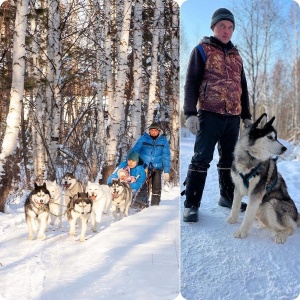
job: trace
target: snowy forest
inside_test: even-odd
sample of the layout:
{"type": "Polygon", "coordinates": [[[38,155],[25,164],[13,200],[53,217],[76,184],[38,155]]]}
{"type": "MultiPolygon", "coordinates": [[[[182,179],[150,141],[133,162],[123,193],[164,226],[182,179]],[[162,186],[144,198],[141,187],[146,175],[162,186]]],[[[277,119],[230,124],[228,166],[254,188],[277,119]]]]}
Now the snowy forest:
{"type": "Polygon", "coordinates": [[[172,168],[170,174],[173,185],[179,183],[179,77],[179,5],[171,0],[25,0],[8,0],[3,2],[0,8],[0,143],[0,212],[4,212],[5,205],[15,195],[31,188],[34,182],[39,182],[46,179],[55,180],[59,183],[65,172],[72,172],[81,182],[98,181],[103,184],[119,162],[125,158],[128,151],[153,121],[159,121],[170,143],[172,168]]]}

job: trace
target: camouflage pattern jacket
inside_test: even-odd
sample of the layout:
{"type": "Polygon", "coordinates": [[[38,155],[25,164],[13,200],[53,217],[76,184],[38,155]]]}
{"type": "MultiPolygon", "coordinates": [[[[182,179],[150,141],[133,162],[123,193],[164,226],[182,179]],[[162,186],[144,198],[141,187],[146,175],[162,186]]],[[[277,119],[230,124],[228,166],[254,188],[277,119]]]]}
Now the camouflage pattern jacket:
{"type": "Polygon", "coordinates": [[[206,55],[206,61],[204,61],[198,49],[194,49],[191,55],[188,68],[185,86],[184,112],[186,116],[197,114],[197,104],[199,109],[226,115],[241,115],[242,119],[248,118],[251,119],[247,85],[241,58],[238,51],[230,41],[226,46],[213,37],[205,37],[200,43],[206,55]]]}

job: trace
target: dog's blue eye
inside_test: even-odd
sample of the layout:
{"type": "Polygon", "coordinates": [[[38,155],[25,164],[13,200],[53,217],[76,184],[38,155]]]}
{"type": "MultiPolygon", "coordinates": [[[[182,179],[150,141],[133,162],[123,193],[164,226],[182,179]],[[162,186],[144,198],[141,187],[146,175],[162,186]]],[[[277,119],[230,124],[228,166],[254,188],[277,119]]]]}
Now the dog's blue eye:
{"type": "Polygon", "coordinates": [[[271,136],[267,136],[268,139],[273,140],[273,137],[271,136]]]}

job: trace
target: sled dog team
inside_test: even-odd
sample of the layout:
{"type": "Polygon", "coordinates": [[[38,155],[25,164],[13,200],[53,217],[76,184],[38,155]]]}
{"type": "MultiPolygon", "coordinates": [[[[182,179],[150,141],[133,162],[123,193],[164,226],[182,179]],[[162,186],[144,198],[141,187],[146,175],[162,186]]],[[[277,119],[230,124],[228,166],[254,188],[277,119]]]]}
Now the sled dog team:
{"type": "Polygon", "coordinates": [[[109,214],[111,212],[116,220],[128,216],[128,212],[132,197],[131,190],[128,184],[119,180],[115,180],[110,186],[88,181],[86,188],[78,181],[72,173],[66,173],[61,184],[65,190],[64,197],[61,187],[54,181],[46,181],[41,185],[35,184],[33,189],[27,198],[24,205],[26,222],[29,230],[29,239],[34,239],[34,234],[37,233],[37,238],[42,239],[46,238],[46,233],[49,217],[50,219],[50,224],[53,225],[58,217],[58,227],[62,227],[62,217],[66,214],[69,222],[70,230],[70,237],[75,237],[75,225],[77,224],[81,227],[80,242],[85,241],[85,235],[87,231],[89,216],[91,220],[91,227],[93,232],[98,232],[103,212],[109,214]],[[80,218],[80,222],[76,221],[80,218]]]}
{"type": "MultiPolygon", "coordinates": [[[[267,228],[274,233],[276,243],[285,243],[288,236],[294,233],[300,224],[300,215],[294,202],[288,194],[286,183],[277,169],[275,156],[283,154],[287,149],[277,139],[277,133],[272,124],[275,117],[267,122],[267,115],[263,114],[259,119],[250,126],[243,130],[234,150],[234,160],[231,171],[231,175],[235,186],[233,202],[230,215],[226,221],[230,223],[237,223],[243,195],[248,197],[248,204],[243,221],[239,229],[235,232],[234,237],[239,238],[246,238],[255,217],[262,226],[267,228]]],[[[80,241],[84,241],[89,217],[91,214],[91,225],[94,232],[98,232],[98,227],[103,213],[112,211],[113,216],[117,218],[118,211],[120,219],[127,216],[132,197],[132,192],[128,184],[117,179],[109,186],[88,182],[84,193],[82,185],[71,173],[67,173],[63,180],[67,210],[67,215],[70,225],[70,236],[74,237],[76,220],[81,218],[81,232],[80,241]]],[[[39,221],[38,239],[44,239],[49,216],[51,226],[58,216],[59,220],[58,227],[62,225],[62,190],[55,182],[47,181],[41,186],[36,185],[25,202],[25,215],[29,230],[29,239],[33,239],[33,235],[37,228],[36,220],[39,221]]]]}

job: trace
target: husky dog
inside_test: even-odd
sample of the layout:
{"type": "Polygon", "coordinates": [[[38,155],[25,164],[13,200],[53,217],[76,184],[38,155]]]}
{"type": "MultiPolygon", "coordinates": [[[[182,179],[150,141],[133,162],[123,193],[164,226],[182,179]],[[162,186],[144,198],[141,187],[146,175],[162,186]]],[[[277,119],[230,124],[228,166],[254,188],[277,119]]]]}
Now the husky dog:
{"type": "Polygon", "coordinates": [[[86,193],[87,191],[89,197],[92,201],[93,202],[93,206],[91,216],[92,229],[94,233],[98,231],[99,224],[101,220],[103,212],[110,214],[111,202],[112,195],[111,197],[110,189],[108,185],[101,185],[97,182],[93,183],[89,181],[86,187],[86,193]]]}
{"type": "Polygon", "coordinates": [[[233,203],[230,215],[227,220],[230,223],[236,223],[238,219],[239,210],[241,203],[242,196],[248,195],[248,204],[243,221],[240,227],[233,235],[237,238],[245,238],[248,234],[249,229],[256,217],[263,226],[269,228],[275,235],[275,243],[284,243],[289,235],[293,234],[300,222],[300,218],[295,204],[288,194],[286,183],[277,169],[275,156],[283,154],[287,149],[277,139],[277,133],[272,124],[275,118],[275,116],[267,123],[267,115],[263,114],[252,126],[247,128],[243,131],[234,151],[235,158],[232,167],[231,173],[235,186],[233,203]]]}
{"type": "Polygon", "coordinates": [[[81,220],[81,229],[80,242],[84,242],[85,240],[85,236],[87,229],[87,225],[88,219],[91,213],[93,204],[91,199],[89,199],[88,194],[83,192],[79,192],[73,197],[72,197],[68,205],[67,210],[67,215],[70,227],[70,237],[74,237],[75,235],[75,229],[76,221],[79,217],[81,220]]]}
{"type": "Polygon", "coordinates": [[[49,215],[49,208],[50,194],[46,187],[45,183],[42,185],[37,185],[35,182],[34,186],[34,190],[30,193],[25,202],[24,206],[26,223],[27,223],[29,231],[29,239],[34,239],[34,233],[38,231],[37,239],[42,239],[46,238],[45,231],[46,231],[49,215]]]}
{"type": "Polygon", "coordinates": [[[62,185],[64,189],[65,199],[65,203],[67,207],[69,203],[71,198],[78,194],[78,192],[84,192],[84,188],[81,182],[78,181],[72,173],[68,172],[64,175],[64,176],[62,180],[62,185]]]}
{"type": "Polygon", "coordinates": [[[114,180],[110,186],[110,190],[112,195],[112,213],[115,219],[117,219],[117,214],[119,211],[119,220],[121,220],[124,216],[128,216],[128,211],[131,204],[132,198],[132,191],[128,183],[122,181],[118,180],[114,180]]]}
{"type": "Polygon", "coordinates": [[[50,223],[53,227],[57,217],[59,221],[58,225],[58,229],[62,227],[62,220],[64,203],[63,202],[62,190],[60,186],[55,182],[57,181],[46,181],[46,187],[50,193],[50,200],[49,204],[50,212],[50,223]]]}

